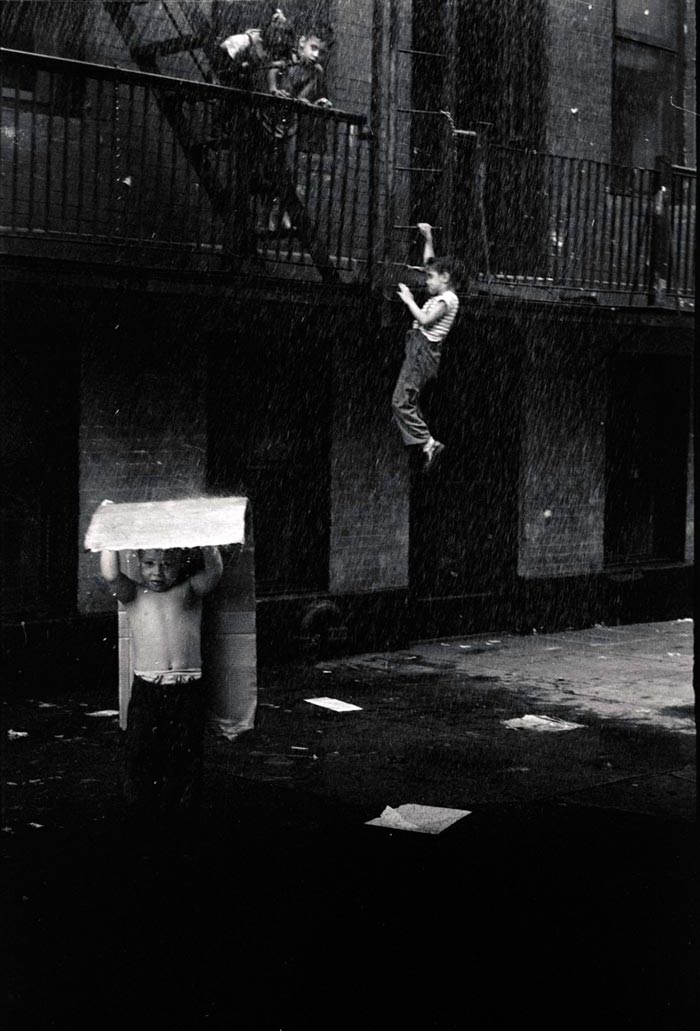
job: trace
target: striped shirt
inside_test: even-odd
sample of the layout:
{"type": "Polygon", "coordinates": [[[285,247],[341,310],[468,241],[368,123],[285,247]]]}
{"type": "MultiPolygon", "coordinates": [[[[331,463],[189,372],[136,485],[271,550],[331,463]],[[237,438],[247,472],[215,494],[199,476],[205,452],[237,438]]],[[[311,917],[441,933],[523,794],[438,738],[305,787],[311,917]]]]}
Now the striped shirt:
{"type": "MultiPolygon", "coordinates": [[[[442,302],[446,307],[446,312],[437,321],[428,327],[421,327],[417,319],[413,323],[413,329],[419,329],[431,344],[440,344],[447,335],[455,320],[459,306],[459,300],[456,294],[451,290],[447,290],[439,294],[429,298],[422,307],[421,312],[426,315],[431,315],[442,302]]],[[[440,345],[431,349],[439,353],[440,345]]]]}

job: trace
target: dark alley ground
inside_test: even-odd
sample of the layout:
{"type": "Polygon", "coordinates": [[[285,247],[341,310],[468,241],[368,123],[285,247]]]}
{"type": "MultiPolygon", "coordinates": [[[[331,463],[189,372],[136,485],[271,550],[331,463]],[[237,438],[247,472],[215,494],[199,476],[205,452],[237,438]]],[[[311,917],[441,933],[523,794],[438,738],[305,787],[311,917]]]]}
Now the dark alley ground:
{"type": "Polygon", "coordinates": [[[142,854],[129,848],[121,832],[118,784],[120,743],[116,717],[89,715],[116,706],[116,688],[8,691],[4,707],[3,816],[3,969],[7,984],[8,1027],[103,1027],[145,1022],[154,1028],[456,1028],[529,1022],[562,1029],[587,1019],[599,1027],[650,1026],[677,1030],[696,1025],[698,997],[695,729],[692,681],[693,623],[682,621],[519,637],[498,634],[419,644],[404,652],[349,657],[308,667],[261,670],[257,727],[234,743],[208,736],[205,816],[197,846],[185,854],[142,854]],[[410,802],[470,810],[470,814],[438,836],[364,826],[386,807],[410,802]],[[504,720],[539,714],[581,724],[577,729],[553,732],[509,728],[504,720]],[[360,705],[360,711],[334,712],[306,702],[321,695],[360,705]]]}

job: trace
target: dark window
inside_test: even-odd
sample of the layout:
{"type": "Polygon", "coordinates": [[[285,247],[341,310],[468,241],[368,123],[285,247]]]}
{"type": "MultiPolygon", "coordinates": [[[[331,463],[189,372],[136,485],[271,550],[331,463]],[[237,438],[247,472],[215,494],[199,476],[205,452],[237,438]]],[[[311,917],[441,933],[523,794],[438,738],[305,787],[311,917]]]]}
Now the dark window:
{"type": "Polygon", "coordinates": [[[680,94],[681,61],[678,6],[675,0],[617,0],[616,16],[615,63],[613,115],[613,158],[616,163],[624,166],[653,167],[657,156],[663,155],[675,160],[680,160],[681,135],[677,109],[673,108],[672,97],[680,94]]]}
{"type": "MultiPolygon", "coordinates": [[[[86,11],[85,5],[74,3],[17,0],[0,6],[0,32],[4,47],[29,53],[44,53],[77,59],[84,57],[84,30],[86,11]]],[[[49,109],[76,117],[81,116],[85,85],[84,79],[71,77],[61,74],[56,76],[37,69],[34,65],[7,61],[3,65],[2,86],[3,102],[14,104],[18,98],[20,109],[35,105],[38,112],[49,109]]]]}

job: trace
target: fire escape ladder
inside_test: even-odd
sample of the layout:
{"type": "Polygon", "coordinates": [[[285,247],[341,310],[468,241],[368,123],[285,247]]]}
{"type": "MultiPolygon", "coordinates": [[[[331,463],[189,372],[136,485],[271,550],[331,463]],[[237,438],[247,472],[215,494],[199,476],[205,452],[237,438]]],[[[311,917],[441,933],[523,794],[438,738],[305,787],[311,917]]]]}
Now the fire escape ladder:
{"type": "MultiPolygon", "coordinates": [[[[141,29],[132,15],[130,8],[144,6],[143,0],[104,0],[104,7],[125,43],[134,62],[141,71],[157,75],[162,73],[157,58],[180,53],[189,53],[204,82],[218,82],[223,57],[215,37],[215,30],[197,0],[161,0],[163,9],[173,27],[175,35],[161,40],[144,41],[141,29]],[[200,54],[204,56],[208,68],[203,65],[200,54]],[[191,31],[183,32],[183,22],[191,31]]],[[[183,101],[171,90],[155,91],[154,98],[161,115],[168,121],[183,152],[204,187],[216,216],[229,224],[231,230],[245,242],[247,219],[242,208],[249,203],[246,196],[235,201],[234,192],[219,178],[216,157],[216,147],[225,145],[222,140],[192,140],[183,108],[183,101]]],[[[298,222],[298,235],[312,258],[324,282],[337,283],[339,278],[305,208],[299,201],[298,222]]],[[[296,188],[290,177],[289,182],[280,183],[281,189],[296,196],[296,188]]]]}

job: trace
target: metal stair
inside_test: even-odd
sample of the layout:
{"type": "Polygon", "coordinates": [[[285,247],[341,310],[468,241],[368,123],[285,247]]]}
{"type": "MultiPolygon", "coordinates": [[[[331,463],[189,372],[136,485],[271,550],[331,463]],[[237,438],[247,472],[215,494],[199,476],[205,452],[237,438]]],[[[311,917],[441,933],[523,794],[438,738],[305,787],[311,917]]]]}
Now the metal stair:
{"type": "MultiPolygon", "coordinates": [[[[186,53],[190,55],[196,77],[205,82],[220,85],[227,59],[218,44],[215,28],[196,0],[159,0],[164,15],[172,26],[174,35],[158,40],[144,39],[144,30],[134,9],[145,6],[150,0],[103,0],[103,5],[128,48],[131,58],[140,70],[152,74],[163,74],[158,58],[186,53]]],[[[230,186],[221,180],[216,159],[216,148],[232,144],[230,140],[193,140],[184,114],[182,101],[171,90],[155,91],[154,95],[160,114],[168,121],[181,148],[207,194],[215,215],[230,225],[233,250],[248,258],[258,253],[251,241],[254,236],[248,212],[248,197],[235,198],[230,186]]],[[[295,219],[298,237],[312,258],[323,281],[336,284],[339,278],[325,247],[318,237],[311,219],[299,201],[295,219]]],[[[296,197],[296,186],[291,180],[280,183],[281,192],[296,197]]]]}

